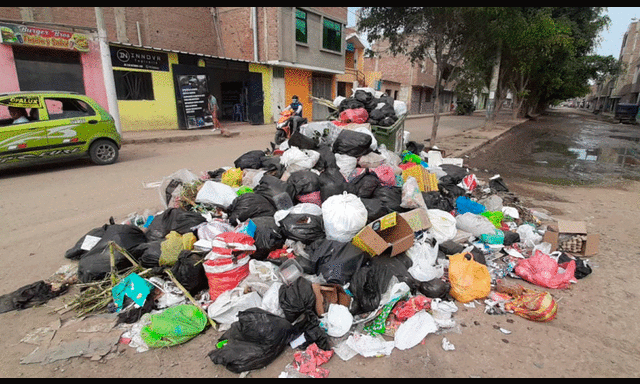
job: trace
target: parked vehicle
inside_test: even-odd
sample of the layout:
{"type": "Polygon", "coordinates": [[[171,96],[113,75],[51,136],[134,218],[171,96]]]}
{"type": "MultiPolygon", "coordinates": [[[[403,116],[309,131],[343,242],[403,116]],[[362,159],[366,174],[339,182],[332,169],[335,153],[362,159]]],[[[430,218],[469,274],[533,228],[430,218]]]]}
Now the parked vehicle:
{"type": "Polygon", "coordinates": [[[67,158],[88,156],[94,164],[102,165],[111,164],[117,161],[121,144],[121,136],[117,130],[113,117],[94,100],[87,96],[71,92],[58,92],[40,91],[38,92],[17,92],[0,94],[0,167],[3,168],[43,161],[52,161],[67,158]]]}
{"type": "Polygon", "coordinates": [[[639,105],[637,104],[618,104],[615,110],[614,119],[621,123],[623,122],[634,123],[636,122],[636,117],[638,113],[639,105]]]}

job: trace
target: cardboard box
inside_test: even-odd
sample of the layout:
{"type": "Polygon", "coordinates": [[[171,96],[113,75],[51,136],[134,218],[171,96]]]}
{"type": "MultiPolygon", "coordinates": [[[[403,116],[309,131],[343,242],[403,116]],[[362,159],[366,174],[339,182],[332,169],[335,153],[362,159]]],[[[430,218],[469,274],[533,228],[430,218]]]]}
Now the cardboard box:
{"type": "Polygon", "coordinates": [[[599,240],[599,234],[588,233],[587,230],[586,222],[580,221],[559,220],[557,223],[549,224],[542,240],[551,244],[551,252],[558,250],[559,244],[564,234],[565,235],[583,235],[582,246],[580,252],[574,252],[564,251],[568,253],[572,253],[583,256],[590,256],[595,254],[598,252],[599,240]]]}
{"type": "Polygon", "coordinates": [[[372,256],[379,255],[388,250],[390,256],[395,256],[409,249],[414,244],[414,232],[429,228],[431,224],[426,213],[423,209],[417,209],[401,214],[394,212],[388,214],[372,222],[365,227],[353,238],[352,243],[372,256]]]}

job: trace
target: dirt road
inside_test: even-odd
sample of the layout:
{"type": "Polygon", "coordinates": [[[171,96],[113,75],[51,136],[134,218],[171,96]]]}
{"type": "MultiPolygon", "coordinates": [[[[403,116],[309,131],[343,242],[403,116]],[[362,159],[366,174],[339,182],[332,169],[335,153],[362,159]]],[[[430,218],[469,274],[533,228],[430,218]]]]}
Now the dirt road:
{"type": "MultiPolygon", "coordinates": [[[[640,182],[622,181],[602,186],[557,186],[514,178],[506,180],[508,187],[521,198],[525,206],[545,208],[556,218],[587,221],[589,229],[601,234],[600,252],[589,260],[594,272],[567,290],[550,290],[559,302],[558,318],[548,323],[536,323],[511,315],[485,315],[482,302],[471,308],[460,305],[455,317],[458,326],[446,334],[430,335],[419,345],[406,351],[394,350],[390,356],[374,358],[355,357],[345,362],[335,355],[324,367],[330,371],[329,377],[399,377],[638,377],[640,373],[640,331],[637,320],[640,314],[637,304],[640,281],[635,270],[640,254],[637,248],[640,182]],[[454,351],[444,351],[441,345],[444,336],[456,347],[454,351]],[[511,332],[505,335],[500,328],[511,332]]],[[[269,138],[245,134],[244,140],[219,142],[220,138],[200,143],[151,144],[124,150],[120,162],[114,165],[112,178],[90,165],[76,164],[51,168],[47,170],[17,173],[0,179],[1,211],[3,232],[0,249],[4,266],[0,271],[0,288],[4,293],[49,276],[67,262],[62,255],[88,230],[104,223],[111,216],[121,221],[130,213],[160,206],[157,189],[144,189],[143,182],[157,181],[175,170],[189,168],[197,172],[231,164],[238,154],[250,149],[266,147],[269,138]],[[222,142],[226,151],[216,150],[222,142]]],[[[66,300],[64,295],[40,307],[1,314],[0,340],[5,352],[0,357],[0,377],[80,378],[97,377],[197,377],[234,378],[239,376],[211,363],[207,355],[214,347],[219,333],[211,328],[183,345],[140,353],[122,343],[116,350],[100,358],[74,357],[47,364],[21,364],[21,359],[33,352],[38,346],[24,341],[25,335],[43,327],[49,327],[64,335],[62,324],[71,324],[72,314],[61,317],[52,311],[66,300]]],[[[276,378],[293,359],[293,350],[288,349],[266,368],[248,373],[247,378],[276,378]]],[[[479,178],[488,176],[479,170],[479,178]]]]}

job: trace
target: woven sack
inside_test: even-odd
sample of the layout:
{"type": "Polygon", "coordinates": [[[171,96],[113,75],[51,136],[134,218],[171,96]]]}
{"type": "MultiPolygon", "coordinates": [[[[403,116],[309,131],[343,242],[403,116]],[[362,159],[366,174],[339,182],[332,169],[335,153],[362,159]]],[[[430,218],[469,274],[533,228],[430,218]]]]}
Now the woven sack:
{"type": "Polygon", "coordinates": [[[473,260],[473,255],[469,252],[464,252],[449,256],[449,279],[451,286],[450,293],[453,298],[462,303],[470,302],[476,299],[480,299],[489,295],[491,288],[491,278],[488,270],[486,266],[473,260]]]}

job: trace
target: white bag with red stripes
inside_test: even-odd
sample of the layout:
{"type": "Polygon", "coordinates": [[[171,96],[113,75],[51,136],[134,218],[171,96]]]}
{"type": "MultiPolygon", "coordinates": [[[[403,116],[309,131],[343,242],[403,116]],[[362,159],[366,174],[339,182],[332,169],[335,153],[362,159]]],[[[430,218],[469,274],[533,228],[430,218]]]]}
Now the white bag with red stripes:
{"type": "Polygon", "coordinates": [[[249,275],[249,262],[251,254],[256,250],[253,238],[247,234],[235,232],[224,232],[215,237],[212,243],[212,250],[205,256],[204,263],[204,268],[208,281],[209,287],[210,299],[214,301],[221,294],[226,291],[234,288],[245,278],[249,275]]]}

